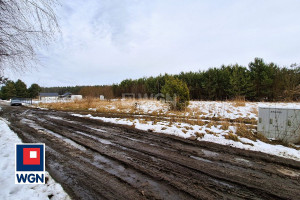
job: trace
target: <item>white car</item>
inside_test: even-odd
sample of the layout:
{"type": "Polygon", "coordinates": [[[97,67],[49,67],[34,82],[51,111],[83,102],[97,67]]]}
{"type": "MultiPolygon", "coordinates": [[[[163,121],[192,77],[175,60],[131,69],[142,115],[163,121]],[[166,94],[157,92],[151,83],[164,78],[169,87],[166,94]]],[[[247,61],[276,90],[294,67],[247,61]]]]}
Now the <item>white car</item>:
{"type": "Polygon", "coordinates": [[[12,106],[21,106],[22,104],[21,100],[17,98],[12,98],[10,104],[12,106]]]}

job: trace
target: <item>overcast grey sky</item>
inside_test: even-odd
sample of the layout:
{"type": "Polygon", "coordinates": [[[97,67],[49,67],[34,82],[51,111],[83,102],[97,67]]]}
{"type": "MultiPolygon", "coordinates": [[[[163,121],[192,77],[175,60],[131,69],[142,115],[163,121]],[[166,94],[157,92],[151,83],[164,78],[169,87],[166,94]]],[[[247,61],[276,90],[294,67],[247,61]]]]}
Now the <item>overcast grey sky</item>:
{"type": "Polygon", "coordinates": [[[12,79],[22,78],[28,85],[35,82],[43,86],[94,85],[110,84],[119,82],[126,78],[137,78],[168,73],[174,74],[183,71],[192,71],[205,70],[211,67],[218,67],[224,64],[233,64],[238,63],[245,66],[256,57],[261,57],[267,62],[274,62],[280,65],[288,66],[293,63],[299,63],[300,47],[300,0],[294,0],[159,0],[74,0],[70,1],[62,1],[62,6],[58,10],[62,34],[57,40],[48,47],[40,51],[41,66],[26,73],[10,75],[12,79]]]}

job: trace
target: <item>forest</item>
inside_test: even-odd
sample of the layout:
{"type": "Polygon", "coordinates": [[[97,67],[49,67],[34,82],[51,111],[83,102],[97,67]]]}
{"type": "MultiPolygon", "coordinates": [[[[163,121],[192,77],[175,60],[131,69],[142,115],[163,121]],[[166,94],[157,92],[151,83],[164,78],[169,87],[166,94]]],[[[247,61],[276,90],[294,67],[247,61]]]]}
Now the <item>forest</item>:
{"type": "MultiPolygon", "coordinates": [[[[237,64],[211,68],[205,71],[191,72],[184,72],[174,75],[165,74],[154,77],[147,77],[136,79],[124,79],[121,83],[110,85],[88,86],[49,87],[41,87],[40,92],[56,92],[60,94],[67,92],[83,95],[83,97],[99,97],[99,95],[104,95],[106,99],[121,98],[123,93],[133,93],[137,97],[149,97],[163,92],[161,90],[165,84],[167,77],[173,77],[185,82],[189,91],[190,100],[228,100],[238,98],[243,98],[249,101],[295,101],[300,99],[300,66],[294,63],[288,67],[280,67],[272,62],[267,63],[261,58],[255,58],[254,61],[250,62],[247,67],[237,64]]],[[[1,99],[9,97],[4,95],[6,91],[6,84],[2,92],[1,99]]],[[[32,97],[36,92],[34,94],[28,90],[25,95],[32,97]]],[[[12,82],[8,80],[9,87],[12,87],[12,82]]]]}
{"type": "MultiPolygon", "coordinates": [[[[263,59],[259,58],[255,58],[247,67],[236,64],[227,66],[223,65],[218,68],[211,68],[205,71],[191,72],[182,72],[176,75],[171,75],[165,74],[154,77],[142,78],[134,80],[130,79],[123,80],[120,84],[112,84],[112,93],[114,98],[118,98],[122,97],[122,93],[134,93],[136,97],[145,96],[145,93],[148,97],[152,94],[156,94],[161,93],[161,89],[165,84],[166,77],[172,76],[181,80],[187,84],[191,100],[228,100],[236,98],[243,98],[250,101],[294,101],[300,99],[300,66],[295,64],[288,67],[281,67],[273,63],[265,63],[263,59]]],[[[111,92],[107,95],[103,90],[103,95],[105,96],[111,96],[111,92]]]]}
{"type": "Polygon", "coordinates": [[[6,99],[10,99],[14,97],[25,98],[36,98],[39,94],[41,92],[41,88],[38,84],[34,83],[29,87],[27,89],[27,86],[23,81],[19,79],[15,82],[12,81],[7,79],[8,78],[1,78],[2,88],[1,86],[0,94],[0,98],[6,100],[6,99]]]}

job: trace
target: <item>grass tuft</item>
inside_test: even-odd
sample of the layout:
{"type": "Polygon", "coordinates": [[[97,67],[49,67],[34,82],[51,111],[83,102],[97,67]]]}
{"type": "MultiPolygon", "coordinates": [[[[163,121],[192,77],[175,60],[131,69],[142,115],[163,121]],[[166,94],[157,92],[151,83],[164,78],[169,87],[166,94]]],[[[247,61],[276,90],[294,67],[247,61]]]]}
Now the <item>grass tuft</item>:
{"type": "Polygon", "coordinates": [[[195,132],[196,137],[203,138],[205,134],[203,133],[195,132]]]}
{"type": "Polygon", "coordinates": [[[251,140],[256,141],[256,137],[255,136],[252,132],[251,129],[244,124],[237,124],[236,127],[236,135],[240,136],[241,137],[247,138],[251,140]]]}
{"type": "Polygon", "coordinates": [[[234,98],[232,102],[232,105],[235,107],[242,107],[246,106],[246,101],[244,96],[238,96],[234,98]]]}
{"type": "Polygon", "coordinates": [[[221,129],[224,130],[224,131],[229,129],[230,123],[227,121],[223,122],[221,124],[221,129]]]}
{"type": "Polygon", "coordinates": [[[239,140],[238,136],[231,132],[230,132],[226,135],[223,136],[227,139],[229,139],[235,141],[239,141],[239,140]]]}

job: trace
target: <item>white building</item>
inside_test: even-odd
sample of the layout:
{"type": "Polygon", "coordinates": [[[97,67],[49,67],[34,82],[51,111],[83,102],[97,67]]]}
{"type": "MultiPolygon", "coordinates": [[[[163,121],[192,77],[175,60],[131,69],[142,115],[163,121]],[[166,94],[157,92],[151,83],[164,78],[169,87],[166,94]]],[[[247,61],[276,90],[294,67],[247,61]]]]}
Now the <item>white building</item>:
{"type": "Polygon", "coordinates": [[[71,95],[71,100],[82,100],[82,95],[71,95]]]}
{"type": "Polygon", "coordinates": [[[39,100],[43,102],[56,101],[57,101],[59,97],[58,93],[40,93],[39,96],[39,100]]]}

